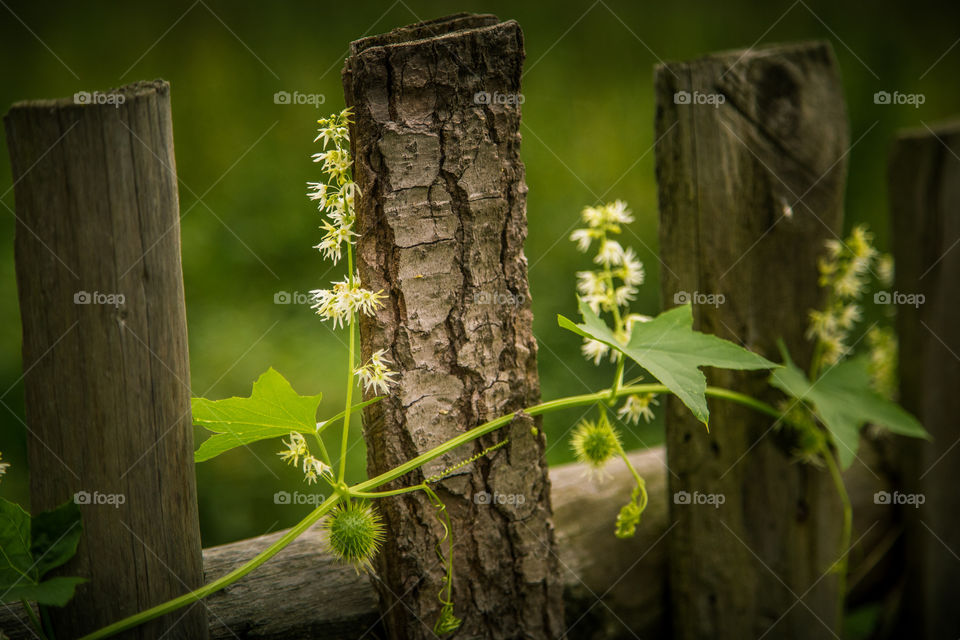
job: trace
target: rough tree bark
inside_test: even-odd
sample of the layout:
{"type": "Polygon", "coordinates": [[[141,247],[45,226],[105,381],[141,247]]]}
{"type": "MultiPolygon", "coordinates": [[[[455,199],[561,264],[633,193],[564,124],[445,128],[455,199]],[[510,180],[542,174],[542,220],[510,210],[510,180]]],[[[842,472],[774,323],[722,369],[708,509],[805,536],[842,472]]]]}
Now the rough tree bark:
{"type": "Polygon", "coordinates": [[[902,506],[906,521],[905,580],[898,636],[931,639],[960,637],[960,617],[956,609],[956,586],[960,581],[960,491],[960,447],[956,447],[960,433],[956,419],[960,412],[960,299],[957,293],[960,271],[960,122],[903,133],[896,142],[890,164],[890,196],[896,277],[895,291],[903,295],[923,295],[922,305],[901,304],[896,307],[900,357],[900,388],[902,405],[917,417],[933,437],[933,441],[912,443],[900,458],[903,462],[905,492],[922,494],[926,500],[920,507],[902,506]]]}
{"type": "MultiPolygon", "coordinates": [[[[808,311],[821,303],[815,263],[825,240],[840,232],[848,135],[840,82],[830,46],[816,43],[723,53],[684,63],[669,63],[656,69],[656,152],[661,216],[662,295],[665,307],[693,298],[695,320],[700,330],[733,340],[778,361],[775,339],[782,336],[799,365],[808,364],[812,346],[803,337],[808,311]],[[721,294],[722,304],[703,302],[696,294],[721,294]]],[[[672,620],[677,638],[755,638],[768,633],[777,638],[823,638],[838,629],[838,583],[828,570],[840,553],[840,506],[826,471],[792,462],[789,447],[770,419],[732,403],[712,401],[710,433],[680,403],[670,400],[666,419],[670,491],[725,495],[723,506],[671,504],[673,527],[669,535],[672,620]]],[[[710,371],[709,382],[776,402],[780,396],[765,385],[766,373],[710,371]]]]}
{"type": "MultiPolygon", "coordinates": [[[[355,179],[358,186],[358,268],[364,285],[388,295],[385,308],[360,326],[363,359],[384,348],[398,371],[396,390],[388,398],[364,411],[370,475],[385,471],[482,422],[540,400],[524,244],[526,234],[524,169],[519,156],[520,106],[516,103],[524,54],[521,30],[515,22],[497,23],[496,17],[460,15],[353,42],[344,71],[345,94],[357,122],[352,128],[355,179]]],[[[414,483],[509,436],[508,445],[443,480],[437,488],[453,520],[456,613],[464,619],[460,638],[556,637],[562,634],[562,611],[543,437],[532,432],[535,423],[527,417],[471,446],[447,455],[397,483],[414,483]]],[[[421,494],[382,501],[390,533],[379,562],[379,588],[388,627],[397,638],[427,638],[438,615],[442,568],[434,549],[441,533],[436,510],[421,494]]]]}
{"type": "MultiPolygon", "coordinates": [[[[16,270],[23,329],[23,356],[32,506],[34,512],[54,508],[82,491],[89,499],[81,507],[84,531],[76,557],[58,571],[87,578],[67,607],[50,609],[58,637],[73,638],[198,587],[203,578],[193,456],[186,321],[180,257],[179,212],[168,83],[159,81],[133,84],[110,94],[112,103],[76,104],[74,99],[17,103],[5,119],[15,186],[17,221],[15,244],[16,270]],[[97,502],[100,494],[123,495],[124,502],[117,507],[97,502]]],[[[163,617],[126,635],[132,638],[201,638],[206,636],[205,608],[200,606],[163,617]]]]}

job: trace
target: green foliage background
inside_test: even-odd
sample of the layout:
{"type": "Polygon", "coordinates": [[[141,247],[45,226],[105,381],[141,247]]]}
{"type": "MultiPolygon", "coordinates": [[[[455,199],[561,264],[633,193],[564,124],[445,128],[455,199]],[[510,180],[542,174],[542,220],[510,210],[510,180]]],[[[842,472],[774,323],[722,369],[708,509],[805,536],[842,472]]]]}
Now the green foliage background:
{"type": "MultiPolygon", "coordinates": [[[[631,2],[599,1],[551,3],[464,0],[458,3],[405,0],[359,3],[187,1],[152,4],[9,2],[0,7],[1,107],[22,99],[60,97],[159,76],[171,82],[182,217],[182,241],[194,394],[215,398],[248,394],[254,379],[272,364],[302,393],[322,393],[331,414],[342,406],[344,351],[340,340],[304,306],[273,304],[277,291],[305,292],[335,277],[311,247],[319,239],[317,212],[305,197],[305,181],[318,179],[318,167],[310,162],[316,118],[343,107],[339,72],[351,39],[459,10],[496,13],[501,19],[517,19],[524,29],[527,55],[523,87],[523,157],[527,168],[529,233],[527,248],[544,398],[593,390],[609,383],[610,369],[583,363],[576,337],[556,327],[556,313],[574,316],[573,273],[588,262],[566,239],[581,206],[621,197],[629,202],[638,217],[623,239],[636,247],[647,268],[648,280],[634,308],[647,313],[658,311],[657,208],[653,150],[653,65],[660,60],[691,58],[718,50],[813,38],[831,40],[842,69],[854,145],[849,155],[848,224],[867,220],[877,232],[880,247],[888,246],[885,189],[886,157],[896,129],[932,124],[956,113],[960,89],[956,79],[958,6],[926,1],[869,5],[833,1],[631,2]],[[880,90],[925,94],[922,107],[874,105],[873,93],[880,90]],[[322,108],[273,104],[278,90],[325,94],[322,108]]],[[[281,466],[272,446],[254,446],[253,453],[236,451],[198,466],[202,531],[205,546],[256,535],[293,524],[307,508],[273,504],[276,489],[308,491],[295,471],[281,466]]],[[[13,466],[1,486],[6,497],[28,503],[19,318],[13,260],[14,215],[0,206],[0,449],[13,466]]],[[[552,464],[570,459],[565,434],[579,415],[551,415],[546,422],[552,464]]],[[[658,423],[630,431],[626,444],[632,447],[659,443],[662,428],[658,423]]],[[[15,207],[7,152],[0,153],[0,198],[8,208],[15,207]]],[[[357,475],[364,465],[360,437],[351,450],[357,475]]]]}

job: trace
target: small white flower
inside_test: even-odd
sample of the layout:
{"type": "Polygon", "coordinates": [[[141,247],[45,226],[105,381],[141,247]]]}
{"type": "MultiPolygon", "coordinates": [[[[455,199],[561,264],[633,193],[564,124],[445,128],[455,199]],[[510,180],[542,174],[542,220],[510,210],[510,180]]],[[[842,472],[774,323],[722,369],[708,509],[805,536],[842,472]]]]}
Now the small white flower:
{"type": "Polygon", "coordinates": [[[622,268],[618,271],[618,275],[624,282],[627,286],[638,286],[644,283],[645,274],[642,262],[639,261],[632,247],[629,247],[624,250],[623,257],[622,268]]]}
{"type": "Polygon", "coordinates": [[[571,234],[569,239],[572,241],[577,243],[577,249],[582,252],[586,252],[589,248],[591,243],[595,236],[595,232],[590,229],[576,229],[571,234]]]}
{"type": "Polygon", "coordinates": [[[589,338],[585,338],[581,350],[583,354],[588,360],[592,360],[594,365],[598,365],[602,359],[610,350],[609,346],[601,342],[589,338]]]}
{"type": "Polygon", "coordinates": [[[628,224],[633,222],[634,220],[625,202],[621,200],[618,200],[613,203],[605,206],[604,213],[605,222],[617,224],[628,224]]]}
{"type": "Polygon", "coordinates": [[[654,394],[648,394],[638,395],[634,394],[627,397],[624,403],[620,408],[617,413],[624,421],[629,423],[638,424],[641,417],[648,423],[655,417],[650,405],[656,406],[660,405],[654,394]]]}
{"type": "Polygon", "coordinates": [[[397,382],[390,379],[397,374],[389,369],[390,362],[385,356],[386,351],[381,349],[373,353],[367,363],[358,368],[354,372],[364,385],[364,390],[369,393],[372,388],[377,393],[382,395],[387,393],[390,385],[397,382]]]}
{"type": "Polygon", "coordinates": [[[584,296],[607,296],[607,284],[605,279],[601,273],[594,271],[581,271],[576,273],[577,281],[577,290],[584,296]]]}
{"type": "Polygon", "coordinates": [[[320,460],[307,453],[303,460],[303,469],[305,476],[305,480],[310,484],[315,483],[319,477],[325,476],[332,480],[333,478],[333,471],[331,467],[320,460]]]}
{"type": "Polygon", "coordinates": [[[606,216],[605,207],[586,207],[582,210],[581,215],[583,220],[590,228],[598,228],[605,222],[606,216]]]}
{"type": "Polygon", "coordinates": [[[620,243],[614,240],[604,240],[597,255],[594,259],[594,263],[605,265],[622,265],[625,255],[624,250],[620,243]]]}
{"type": "Polygon", "coordinates": [[[836,322],[839,327],[843,329],[851,329],[861,318],[861,312],[859,307],[854,304],[849,304],[842,307],[837,315],[836,322]]]}
{"type": "Polygon", "coordinates": [[[859,298],[863,291],[866,283],[860,272],[859,273],[852,263],[846,269],[834,282],[834,290],[837,295],[842,298],[853,299],[859,298]]]}
{"type": "Polygon", "coordinates": [[[290,442],[281,441],[283,445],[287,447],[287,450],[278,453],[282,460],[294,466],[298,464],[300,457],[309,455],[307,447],[303,435],[298,432],[290,432],[290,442]]]}
{"type": "Polygon", "coordinates": [[[879,257],[876,264],[878,278],[883,286],[888,287],[892,286],[894,277],[894,262],[892,256],[888,254],[884,254],[879,257]]]}
{"type": "MultiPolygon", "coordinates": [[[[0,462],[0,477],[4,476],[6,473],[8,468],[11,466],[10,463],[2,462],[0,462]]],[[[2,453],[0,453],[0,460],[2,460],[2,453]]]]}

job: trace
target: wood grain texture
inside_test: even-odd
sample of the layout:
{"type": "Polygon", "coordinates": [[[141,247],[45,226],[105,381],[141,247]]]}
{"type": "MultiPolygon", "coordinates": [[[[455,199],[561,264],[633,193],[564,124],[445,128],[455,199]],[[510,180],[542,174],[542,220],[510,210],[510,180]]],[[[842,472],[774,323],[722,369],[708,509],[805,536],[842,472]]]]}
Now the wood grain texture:
{"type": "MultiPolygon", "coordinates": [[[[51,611],[58,637],[72,638],[197,587],[203,578],[193,461],[187,337],[180,255],[179,213],[168,83],[159,81],[129,85],[112,93],[125,99],[122,104],[75,104],[73,99],[19,103],[4,118],[15,184],[17,222],[15,244],[16,271],[23,328],[23,360],[32,506],[34,513],[60,505],[81,491],[91,499],[81,506],[84,532],[76,557],[58,572],[88,578],[68,607],[51,611]],[[103,495],[123,496],[118,507],[96,502],[103,495]]],[[[203,638],[207,631],[203,607],[149,623],[128,638],[203,638]]]]}
{"type": "MultiPolygon", "coordinates": [[[[384,292],[389,300],[374,318],[365,318],[360,325],[362,357],[384,348],[398,373],[396,393],[364,411],[370,475],[386,471],[482,422],[538,401],[540,393],[523,243],[526,235],[524,168],[519,156],[520,106],[514,101],[484,103],[477,94],[517,96],[524,54],[522,34],[516,22],[497,23],[495,17],[458,15],[354,43],[344,70],[345,95],[356,120],[351,132],[358,190],[358,268],[366,287],[384,292]]],[[[454,554],[456,614],[464,618],[461,637],[555,637],[562,633],[562,606],[542,436],[530,432],[536,422],[526,418],[424,467],[426,477],[509,436],[509,445],[443,479],[437,489],[459,531],[454,554]]],[[[390,632],[397,638],[434,637],[431,629],[439,612],[442,569],[434,548],[442,530],[427,499],[419,494],[384,501],[383,512],[392,532],[379,564],[382,605],[390,632]]],[[[417,482],[423,478],[418,471],[404,481],[417,482]]]]}
{"type": "MultiPolygon", "coordinates": [[[[808,364],[812,345],[803,338],[808,311],[821,303],[815,263],[825,240],[840,233],[848,133],[839,75],[829,44],[813,43],[722,53],[691,61],[661,65],[656,72],[656,167],[659,190],[663,306],[670,307],[697,293],[725,296],[721,305],[693,304],[697,329],[726,338],[778,361],[775,339],[782,337],[800,366],[808,364]]],[[[667,441],[670,491],[725,495],[723,507],[672,504],[670,537],[672,621],[676,638],[757,638],[822,638],[837,630],[837,578],[826,571],[839,556],[841,509],[826,471],[791,462],[790,445],[769,419],[732,403],[711,401],[711,430],[707,432],[680,403],[671,398],[667,410],[667,441]]],[[[775,402],[782,396],[765,385],[767,374],[718,371],[708,371],[708,381],[775,402]]]]}
{"type": "MultiPolygon", "coordinates": [[[[567,636],[570,640],[607,640],[667,637],[669,627],[667,607],[668,492],[663,447],[629,453],[630,460],[647,482],[651,500],[635,538],[624,541],[613,537],[613,522],[634,482],[625,465],[610,465],[611,477],[601,485],[585,482],[586,467],[572,463],[551,468],[552,500],[564,589],[567,636]]],[[[208,599],[211,637],[218,640],[276,640],[310,637],[350,640],[383,638],[386,634],[371,578],[335,561],[327,552],[323,530],[316,526],[256,571],[208,599]]],[[[851,568],[853,574],[866,573],[859,561],[872,555],[898,527],[894,507],[874,503],[873,494],[880,490],[891,490],[891,485],[857,462],[844,474],[855,507],[854,540],[862,539],[851,568]]],[[[205,572],[208,582],[234,569],[268,546],[284,532],[276,533],[203,550],[205,572]]],[[[0,608],[0,627],[14,640],[33,638],[18,607],[0,608]]],[[[890,566],[878,565],[856,590],[867,591],[891,581],[890,566]]],[[[457,602],[459,611],[469,604],[457,602]]],[[[875,459],[865,458],[874,467],[875,459]]]]}
{"type": "Polygon", "coordinates": [[[960,447],[956,447],[960,432],[957,421],[960,410],[960,301],[957,288],[960,272],[960,121],[903,133],[896,142],[890,159],[889,174],[893,248],[896,265],[895,292],[924,295],[923,305],[900,304],[896,307],[900,355],[900,389],[902,406],[916,415],[933,437],[933,442],[913,442],[903,449],[904,492],[922,494],[926,501],[918,508],[906,505],[901,509],[907,524],[904,568],[906,572],[899,634],[928,639],[960,637],[960,616],[956,612],[955,589],[960,582],[960,507],[960,447]]]}

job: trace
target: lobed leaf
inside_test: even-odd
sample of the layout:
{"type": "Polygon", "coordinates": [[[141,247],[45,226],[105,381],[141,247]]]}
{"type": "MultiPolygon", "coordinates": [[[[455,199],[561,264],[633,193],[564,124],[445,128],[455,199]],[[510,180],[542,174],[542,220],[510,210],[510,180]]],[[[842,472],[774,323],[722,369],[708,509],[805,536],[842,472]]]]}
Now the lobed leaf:
{"type": "Polygon", "coordinates": [[[649,322],[634,324],[629,341],[623,345],[606,324],[581,300],[579,306],[584,322],[579,325],[562,316],[558,316],[559,325],[585,337],[597,340],[626,355],[644,368],[673,393],[692,411],[696,418],[706,425],[709,418],[706,396],[706,379],[699,367],[706,366],[742,370],[773,369],[779,366],[759,355],[721,338],[693,330],[692,310],[689,304],[665,311],[649,322]]]}

